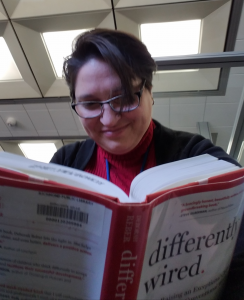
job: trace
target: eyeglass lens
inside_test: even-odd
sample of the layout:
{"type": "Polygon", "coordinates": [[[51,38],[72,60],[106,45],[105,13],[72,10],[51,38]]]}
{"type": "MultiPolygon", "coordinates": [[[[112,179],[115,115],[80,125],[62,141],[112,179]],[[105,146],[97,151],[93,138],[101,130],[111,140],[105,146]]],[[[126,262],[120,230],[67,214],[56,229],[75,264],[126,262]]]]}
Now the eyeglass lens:
{"type": "MultiPolygon", "coordinates": [[[[97,102],[80,102],[76,104],[75,105],[75,109],[78,115],[84,118],[90,118],[95,117],[100,115],[102,111],[102,107],[104,104],[97,102]]],[[[136,93],[134,96],[134,102],[129,104],[124,105],[124,96],[119,97],[108,102],[108,103],[112,109],[116,112],[125,112],[130,111],[136,108],[139,104],[139,97],[136,93]]]]}

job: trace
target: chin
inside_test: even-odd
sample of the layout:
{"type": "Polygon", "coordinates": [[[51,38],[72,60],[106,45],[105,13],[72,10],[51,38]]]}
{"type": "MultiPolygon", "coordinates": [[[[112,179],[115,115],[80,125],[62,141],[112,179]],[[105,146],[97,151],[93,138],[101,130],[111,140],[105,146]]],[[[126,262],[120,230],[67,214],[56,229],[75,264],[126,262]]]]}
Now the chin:
{"type": "Polygon", "coordinates": [[[105,146],[100,145],[104,150],[112,154],[118,155],[122,155],[127,153],[131,151],[134,148],[123,147],[125,146],[119,145],[103,145],[105,146]]]}

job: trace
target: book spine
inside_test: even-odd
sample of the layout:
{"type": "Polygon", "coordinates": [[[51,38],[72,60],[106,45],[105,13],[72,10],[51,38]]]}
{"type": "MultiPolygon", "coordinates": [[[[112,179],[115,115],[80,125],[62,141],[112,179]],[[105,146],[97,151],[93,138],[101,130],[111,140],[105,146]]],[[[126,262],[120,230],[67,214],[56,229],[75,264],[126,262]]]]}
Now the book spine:
{"type": "Polygon", "coordinates": [[[149,221],[151,213],[151,209],[146,205],[119,205],[113,212],[110,236],[108,247],[102,290],[101,295],[101,299],[105,300],[109,299],[122,300],[127,300],[136,299],[140,280],[142,267],[144,256],[149,225],[149,221]]]}

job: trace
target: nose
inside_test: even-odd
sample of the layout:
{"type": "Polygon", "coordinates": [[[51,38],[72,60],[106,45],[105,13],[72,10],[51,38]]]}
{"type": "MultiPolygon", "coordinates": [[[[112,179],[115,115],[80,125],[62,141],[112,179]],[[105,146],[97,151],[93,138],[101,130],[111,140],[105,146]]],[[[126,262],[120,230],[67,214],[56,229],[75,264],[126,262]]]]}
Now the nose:
{"type": "Polygon", "coordinates": [[[113,127],[117,123],[120,118],[120,114],[113,111],[109,104],[107,103],[108,104],[104,104],[102,108],[102,113],[100,117],[100,122],[105,126],[109,127],[113,127]]]}

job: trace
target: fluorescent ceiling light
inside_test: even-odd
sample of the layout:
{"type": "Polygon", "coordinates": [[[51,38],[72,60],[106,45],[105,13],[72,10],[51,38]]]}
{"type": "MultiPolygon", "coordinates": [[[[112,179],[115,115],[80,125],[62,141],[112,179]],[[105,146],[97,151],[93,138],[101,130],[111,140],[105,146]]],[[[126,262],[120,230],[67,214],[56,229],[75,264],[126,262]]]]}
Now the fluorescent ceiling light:
{"type": "Polygon", "coordinates": [[[154,57],[171,56],[182,55],[197,54],[199,51],[200,36],[201,24],[201,20],[191,20],[187,21],[167,22],[157,23],[141,24],[141,40],[147,47],[153,58],[154,57]]]}
{"type": "Polygon", "coordinates": [[[177,73],[188,72],[196,72],[200,70],[198,69],[181,69],[179,70],[160,70],[156,71],[156,74],[173,73],[177,73]]]}
{"type": "Polygon", "coordinates": [[[57,149],[54,143],[20,143],[19,146],[25,157],[38,161],[48,163],[51,159],[53,155],[57,150],[57,149]]]}
{"type": "Polygon", "coordinates": [[[238,162],[241,163],[242,158],[244,150],[244,142],[242,142],[239,153],[237,159],[238,162]]]}
{"type": "Polygon", "coordinates": [[[89,29],[84,29],[82,30],[63,31],[51,32],[46,32],[42,33],[44,43],[48,52],[55,71],[57,76],[61,78],[62,76],[62,70],[63,66],[64,58],[71,54],[72,50],[72,43],[75,38],[80,34],[88,30],[89,29]]]}
{"type": "Polygon", "coordinates": [[[6,80],[18,80],[22,79],[22,77],[11,54],[11,53],[3,37],[0,37],[0,50],[1,54],[0,61],[0,79],[1,81],[6,80]]]}

